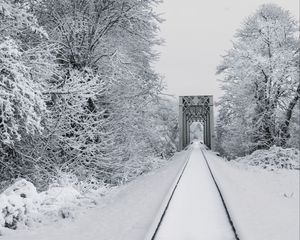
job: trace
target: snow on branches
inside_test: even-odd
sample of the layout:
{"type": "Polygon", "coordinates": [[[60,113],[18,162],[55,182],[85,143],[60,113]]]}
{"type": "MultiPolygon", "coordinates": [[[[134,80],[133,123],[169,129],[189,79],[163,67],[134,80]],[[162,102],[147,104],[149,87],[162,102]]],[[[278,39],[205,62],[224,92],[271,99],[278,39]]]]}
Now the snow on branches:
{"type": "Polygon", "coordinates": [[[154,7],[160,1],[154,0],[149,1],[131,0],[92,1],[84,0],[58,0],[20,1],[0,0],[1,5],[0,14],[1,18],[0,27],[0,62],[1,70],[0,102],[1,106],[0,127],[1,133],[0,144],[0,180],[9,181],[14,178],[22,176],[31,181],[40,189],[46,189],[52,181],[53,177],[58,177],[63,173],[75,174],[81,182],[92,177],[110,184],[117,184],[128,181],[145,172],[159,165],[175,151],[177,120],[174,101],[165,99],[160,96],[162,89],[161,77],[154,71],[152,64],[158,56],[152,48],[161,42],[157,35],[161,19],[155,14],[154,7]],[[2,146],[8,143],[12,145],[8,148],[2,146]]]}
{"type": "Polygon", "coordinates": [[[300,92],[299,69],[299,40],[296,36],[299,27],[294,19],[289,12],[273,4],[265,4],[260,7],[255,14],[246,19],[241,29],[238,30],[235,36],[236,38],[233,44],[233,48],[229,50],[218,67],[218,73],[222,73],[224,77],[222,83],[223,84],[224,96],[220,101],[219,134],[224,136],[220,143],[225,152],[235,155],[242,155],[257,149],[268,148],[275,144],[285,146],[291,134],[289,129],[292,116],[299,98],[300,92]]]}
{"type": "Polygon", "coordinates": [[[34,134],[42,131],[41,120],[41,116],[42,112],[46,111],[46,107],[42,97],[41,88],[31,77],[30,74],[31,69],[22,61],[22,53],[13,39],[8,39],[0,44],[0,124],[0,140],[2,144],[13,145],[16,140],[21,141],[21,135],[30,134],[34,134]]]}

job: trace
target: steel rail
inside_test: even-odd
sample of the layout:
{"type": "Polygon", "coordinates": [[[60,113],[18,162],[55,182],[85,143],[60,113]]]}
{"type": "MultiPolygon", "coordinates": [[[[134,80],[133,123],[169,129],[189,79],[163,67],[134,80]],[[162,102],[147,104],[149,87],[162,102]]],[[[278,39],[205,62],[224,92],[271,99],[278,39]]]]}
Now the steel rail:
{"type": "Polygon", "coordinates": [[[222,202],[224,208],[227,216],[227,218],[230,224],[236,240],[240,240],[240,239],[237,232],[227,207],[223,196],[219,186],[218,185],[207,159],[202,148],[201,147],[201,151],[204,158],[207,166],[211,175],[212,178],[216,187],[222,202]]]}
{"type": "MultiPolygon", "coordinates": [[[[225,202],[224,198],[220,189],[214,176],[210,166],[202,148],[201,147],[201,152],[203,156],[211,176],[218,192],[224,208],[225,210],[226,215],[229,222],[232,230],[234,234],[235,240],[240,240],[235,227],[232,220],[225,202]]],[[[171,202],[178,185],[184,173],[188,163],[189,163],[191,152],[188,154],[188,158],[177,180],[175,185],[169,198],[162,214],[157,225],[153,234],[151,238],[149,239],[154,240],[155,240],[156,236],[163,221],[169,206],[171,202]]]]}
{"type": "Polygon", "coordinates": [[[190,149],[190,153],[189,151],[186,162],[184,165],[174,187],[166,205],[162,214],[155,230],[151,238],[151,240],[155,240],[155,238],[163,221],[164,218],[170,204],[175,192],[180,181],[182,177],[188,163],[190,159],[191,151],[190,149]]]}

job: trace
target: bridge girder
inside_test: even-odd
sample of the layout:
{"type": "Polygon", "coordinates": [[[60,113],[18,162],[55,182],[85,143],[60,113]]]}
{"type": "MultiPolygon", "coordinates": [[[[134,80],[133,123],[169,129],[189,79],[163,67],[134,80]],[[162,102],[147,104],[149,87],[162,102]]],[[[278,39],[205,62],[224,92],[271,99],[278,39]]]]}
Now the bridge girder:
{"type": "Polygon", "coordinates": [[[202,95],[198,96],[179,96],[179,129],[180,133],[179,138],[179,150],[184,149],[190,142],[190,125],[194,122],[201,122],[203,125],[203,134],[204,144],[208,146],[211,150],[213,147],[213,134],[214,130],[213,109],[213,96],[209,95],[202,95]]]}

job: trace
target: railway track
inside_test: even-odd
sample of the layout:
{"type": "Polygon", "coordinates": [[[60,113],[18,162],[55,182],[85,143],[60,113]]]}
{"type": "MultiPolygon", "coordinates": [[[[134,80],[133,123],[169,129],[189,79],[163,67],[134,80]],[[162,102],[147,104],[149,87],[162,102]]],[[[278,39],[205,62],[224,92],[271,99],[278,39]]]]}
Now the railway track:
{"type": "MultiPolygon", "coordinates": [[[[152,227],[152,231],[147,237],[145,240],[160,240],[159,236],[158,236],[162,226],[166,218],[166,215],[168,215],[169,208],[176,194],[177,189],[180,184],[182,179],[185,174],[188,165],[190,161],[192,151],[194,151],[190,148],[186,151],[189,151],[187,159],[176,180],[175,183],[170,190],[170,194],[169,194],[165,203],[160,212],[160,216],[157,220],[155,224],[155,227],[152,227]]],[[[223,209],[226,214],[227,220],[230,226],[231,226],[232,236],[233,234],[235,240],[240,240],[233,222],[225,202],[224,198],[215,178],[206,156],[204,146],[201,146],[200,150],[201,150],[205,164],[209,172],[209,176],[212,178],[213,184],[217,191],[219,196],[222,203],[223,209]]],[[[187,218],[186,220],[186,224],[189,224],[187,218]]],[[[204,228],[207,226],[203,226],[204,228]]]]}
{"type": "Polygon", "coordinates": [[[226,213],[226,215],[230,224],[236,240],[240,240],[239,235],[238,237],[237,231],[235,227],[229,212],[227,207],[223,196],[219,186],[218,185],[214,175],[209,164],[206,156],[204,152],[203,148],[201,148],[201,151],[205,160],[207,166],[213,180],[218,192],[222,202],[224,208],[226,213]]]}
{"type": "Polygon", "coordinates": [[[179,176],[176,181],[176,183],[171,192],[171,194],[169,198],[165,207],[164,206],[163,214],[162,214],[153,234],[151,238],[151,240],[155,240],[156,237],[159,229],[162,223],[166,213],[168,209],[173,197],[176,190],[181,179],[183,175],[187,165],[189,161],[190,153],[188,154],[188,158],[185,163],[183,168],[179,174],[179,176]]]}

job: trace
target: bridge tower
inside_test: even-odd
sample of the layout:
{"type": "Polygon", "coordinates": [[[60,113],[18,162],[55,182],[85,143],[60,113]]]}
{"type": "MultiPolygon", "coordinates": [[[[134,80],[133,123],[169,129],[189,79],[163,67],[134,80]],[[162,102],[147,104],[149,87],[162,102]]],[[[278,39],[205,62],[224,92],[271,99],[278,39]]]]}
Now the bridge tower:
{"type": "Polygon", "coordinates": [[[203,136],[204,144],[213,150],[213,138],[214,128],[213,105],[213,95],[201,95],[199,96],[180,96],[179,99],[179,150],[183,150],[186,146],[190,144],[190,125],[194,122],[201,122],[203,125],[203,136]]]}

